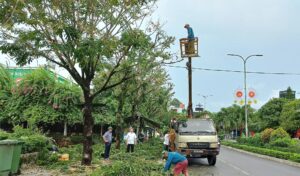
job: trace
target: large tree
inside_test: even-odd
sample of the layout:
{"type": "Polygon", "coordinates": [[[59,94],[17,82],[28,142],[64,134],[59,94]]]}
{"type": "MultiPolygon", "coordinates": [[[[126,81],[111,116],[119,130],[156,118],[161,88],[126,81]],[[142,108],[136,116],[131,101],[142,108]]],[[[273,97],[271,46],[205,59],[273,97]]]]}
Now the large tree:
{"type": "MultiPolygon", "coordinates": [[[[238,130],[242,131],[245,127],[245,119],[244,112],[245,108],[237,105],[233,105],[225,108],[223,108],[214,116],[213,117],[218,129],[223,128],[225,132],[229,132],[233,130],[238,130]]],[[[248,107],[248,121],[250,122],[253,115],[254,109],[249,106],[248,107]]]]}
{"type": "Polygon", "coordinates": [[[142,23],[147,16],[151,15],[156,0],[84,0],[13,0],[7,1],[1,0],[0,5],[1,39],[2,41],[0,49],[4,53],[8,54],[17,61],[20,66],[30,62],[35,59],[43,58],[54,63],[68,71],[77,84],[81,87],[83,93],[84,101],[82,106],[84,126],[83,134],[85,138],[84,142],[82,164],[86,165],[90,165],[92,160],[92,137],[94,121],[92,116],[93,102],[96,96],[111,88],[112,88],[133,77],[134,73],[130,72],[117,79],[111,79],[118,73],[125,72],[133,65],[138,64],[141,60],[162,58],[161,60],[169,58],[170,54],[164,52],[169,46],[173,39],[172,37],[168,37],[159,28],[157,24],[152,23],[144,30],[140,30],[142,23]],[[98,89],[93,89],[92,81],[99,70],[105,72],[102,86],[98,89]],[[150,53],[152,57],[144,57],[145,53],[149,56],[150,53]]]}
{"type": "Polygon", "coordinates": [[[279,98],[273,98],[265,104],[258,110],[257,115],[257,126],[259,126],[260,130],[262,130],[266,128],[278,128],[280,125],[280,118],[283,107],[288,101],[287,99],[279,98]]]}
{"type": "Polygon", "coordinates": [[[293,132],[300,128],[300,101],[299,99],[297,100],[291,101],[285,104],[283,107],[280,118],[280,126],[284,128],[286,130],[290,132],[293,132]]]}
{"type": "Polygon", "coordinates": [[[46,70],[42,68],[39,68],[28,74],[15,84],[12,87],[9,91],[10,95],[8,99],[0,96],[0,101],[5,101],[4,107],[2,113],[2,119],[14,125],[18,125],[27,124],[27,127],[33,128],[44,125],[46,123],[51,124],[65,122],[65,136],[67,129],[67,123],[72,124],[82,121],[80,117],[81,112],[78,107],[81,96],[81,89],[76,85],[65,82],[59,82],[46,70]]]}
{"type": "MultiPolygon", "coordinates": [[[[102,94],[103,98],[99,97],[98,98],[102,104],[110,103],[110,111],[116,118],[115,124],[116,128],[116,148],[119,149],[120,147],[120,142],[123,132],[123,128],[130,125],[134,125],[139,126],[138,121],[135,117],[142,117],[142,119],[145,119],[158,122],[162,120],[162,112],[165,114],[168,110],[170,99],[172,95],[172,85],[168,83],[168,76],[163,68],[156,62],[152,61],[147,61],[149,62],[142,63],[132,68],[139,74],[139,75],[128,81],[124,82],[118,87],[106,92],[105,94],[102,94]]],[[[99,78],[97,77],[94,82],[95,86],[101,85],[101,77],[99,78]]]]}

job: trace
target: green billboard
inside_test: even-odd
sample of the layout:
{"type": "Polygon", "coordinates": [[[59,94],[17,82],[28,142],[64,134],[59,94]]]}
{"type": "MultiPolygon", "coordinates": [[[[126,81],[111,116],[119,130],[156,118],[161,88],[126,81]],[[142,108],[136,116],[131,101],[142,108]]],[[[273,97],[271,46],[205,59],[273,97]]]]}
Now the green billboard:
{"type": "MultiPolygon", "coordinates": [[[[7,68],[11,75],[14,81],[15,80],[21,79],[23,78],[28,74],[29,74],[33,71],[39,68],[40,67],[9,67],[11,68],[7,68]]],[[[57,79],[57,81],[62,82],[69,82],[69,80],[54,72],[53,71],[46,68],[44,68],[49,74],[57,79]]]]}

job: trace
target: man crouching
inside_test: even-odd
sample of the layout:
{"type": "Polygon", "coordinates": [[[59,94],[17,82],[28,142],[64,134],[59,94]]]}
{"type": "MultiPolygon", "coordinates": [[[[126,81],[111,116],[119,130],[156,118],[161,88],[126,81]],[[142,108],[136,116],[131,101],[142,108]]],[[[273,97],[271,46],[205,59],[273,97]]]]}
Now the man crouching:
{"type": "Polygon", "coordinates": [[[188,162],[187,158],[180,154],[181,153],[176,152],[172,152],[164,151],[163,154],[163,159],[167,159],[164,169],[164,172],[168,171],[170,168],[172,163],[173,164],[175,165],[174,170],[174,176],[179,176],[181,173],[185,175],[183,176],[188,176],[188,172],[187,168],[188,166],[188,162]]]}

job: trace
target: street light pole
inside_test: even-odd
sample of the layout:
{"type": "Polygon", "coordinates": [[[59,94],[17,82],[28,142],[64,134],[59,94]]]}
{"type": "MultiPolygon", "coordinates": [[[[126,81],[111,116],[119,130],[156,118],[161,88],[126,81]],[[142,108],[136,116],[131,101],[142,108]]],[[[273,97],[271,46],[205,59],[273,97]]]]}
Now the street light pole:
{"type": "Polygon", "coordinates": [[[207,98],[212,96],[214,95],[204,95],[198,94],[198,95],[203,97],[204,98],[203,109],[204,111],[206,108],[206,102],[207,98]]]}
{"type": "Polygon", "coordinates": [[[244,105],[245,111],[245,128],[246,138],[248,138],[248,115],[247,98],[247,77],[246,72],[247,74],[246,65],[247,61],[252,57],[257,56],[255,57],[260,57],[264,55],[257,55],[259,54],[253,55],[248,56],[245,60],[242,56],[235,54],[228,54],[229,56],[233,56],[241,58],[243,60],[244,68],[244,97],[245,101],[244,105]]]}

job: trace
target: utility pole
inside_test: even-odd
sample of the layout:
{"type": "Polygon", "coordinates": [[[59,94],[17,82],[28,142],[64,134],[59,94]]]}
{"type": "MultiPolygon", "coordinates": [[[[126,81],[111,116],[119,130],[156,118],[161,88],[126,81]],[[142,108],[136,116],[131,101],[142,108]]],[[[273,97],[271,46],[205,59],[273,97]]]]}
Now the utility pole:
{"type": "Polygon", "coordinates": [[[192,61],[191,57],[188,57],[187,67],[188,69],[188,83],[189,87],[188,85],[189,94],[188,97],[189,95],[188,108],[188,117],[191,118],[192,118],[193,112],[192,97],[192,61]]]}
{"type": "Polygon", "coordinates": [[[246,59],[243,57],[239,55],[235,54],[228,54],[229,56],[233,56],[241,58],[243,60],[244,70],[244,95],[245,101],[244,105],[245,111],[245,128],[246,138],[248,138],[248,114],[247,97],[248,96],[247,89],[247,77],[246,72],[247,74],[246,65],[247,61],[252,57],[256,56],[257,57],[264,56],[262,55],[257,54],[255,55],[251,55],[246,58],[246,59]]]}
{"type": "Polygon", "coordinates": [[[195,35],[194,34],[192,29],[189,24],[187,24],[183,27],[187,29],[188,34],[187,38],[184,38],[180,39],[180,43],[181,57],[183,58],[187,57],[188,59],[188,61],[186,65],[188,70],[188,105],[187,114],[188,118],[192,118],[193,114],[192,95],[192,57],[199,57],[198,52],[198,38],[193,36],[195,35]]]}

